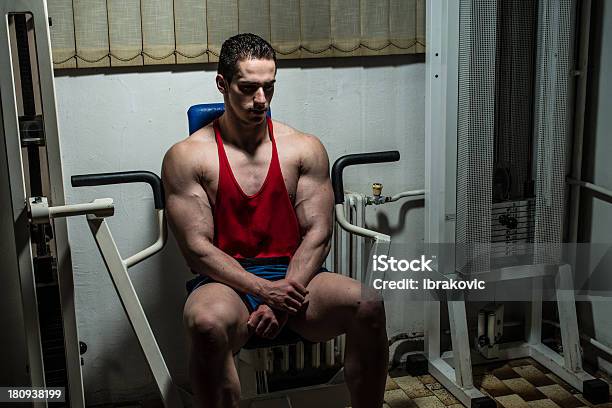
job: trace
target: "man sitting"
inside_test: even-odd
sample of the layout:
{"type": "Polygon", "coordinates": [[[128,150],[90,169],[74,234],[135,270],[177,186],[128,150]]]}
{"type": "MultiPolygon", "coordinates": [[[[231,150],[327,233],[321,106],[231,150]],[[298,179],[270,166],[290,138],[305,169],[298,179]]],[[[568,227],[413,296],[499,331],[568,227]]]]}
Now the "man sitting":
{"type": "Polygon", "coordinates": [[[267,117],[275,86],[276,56],[270,44],[254,34],[239,34],[223,42],[215,84],[224,97],[225,113],[218,119],[171,147],[164,158],[162,174],[165,189],[168,220],[188,264],[197,277],[188,282],[189,295],[184,308],[184,321],[190,337],[190,372],[196,405],[200,407],[239,407],[240,386],[233,356],[253,335],[273,339],[285,325],[311,342],[323,342],[346,332],[345,377],[354,408],[382,406],[387,371],[388,349],[383,301],[364,300],[360,283],[343,275],[327,272],[321,267],[329,251],[332,228],[333,197],[326,150],[318,139],[267,117]]]}

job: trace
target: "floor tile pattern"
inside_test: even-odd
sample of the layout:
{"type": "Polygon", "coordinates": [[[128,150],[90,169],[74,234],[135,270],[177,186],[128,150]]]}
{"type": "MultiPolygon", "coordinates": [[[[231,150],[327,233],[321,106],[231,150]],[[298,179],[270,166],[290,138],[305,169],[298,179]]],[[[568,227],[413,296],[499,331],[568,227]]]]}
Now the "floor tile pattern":
{"type": "MultiPolygon", "coordinates": [[[[483,366],[477,366],[473,367],[474,383],[484,394],[495,399],[499,408],[612,408],[612,403],[594,405],[585,400],[581,394],[534,360],[527,358],[483,366]]],[[[464,408],[461,403],[430,375],[413,377],[401,372],[395,372],[387,379],[384,408],[464,408]]]]}

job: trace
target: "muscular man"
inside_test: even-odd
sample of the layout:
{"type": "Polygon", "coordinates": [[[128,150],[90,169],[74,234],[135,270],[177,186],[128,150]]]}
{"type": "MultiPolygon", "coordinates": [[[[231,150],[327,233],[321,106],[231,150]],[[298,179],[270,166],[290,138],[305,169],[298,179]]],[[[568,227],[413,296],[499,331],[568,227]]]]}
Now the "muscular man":
{"type": "Polygon", "coordinates": [[[261,38],[251,34],[241,34],[224,41],[220,54],[216,84],[224,99],[225,111],[221,117],[173,146],[165,156],[162,170],[168,220],[188,264],[197,277],[188,282],[189,295],[184,308],[184,321],[190,337],[190,373],[197,407],[238,407],[241,389],[232,356],[254,335],[273,339],[285,324],[309,341],[322,342],[346,332],[345,376],[354,408],[382,407],[388,357],[384,307],[381,301],[363,301],[360,283],[347,277],[325,271],[321,266],[329,251],[332,228],[333,195],[329,175],[329,164],[325,149],[318,139],[266,117],[275,88],[276,58],[273,48],[261,38]]]}

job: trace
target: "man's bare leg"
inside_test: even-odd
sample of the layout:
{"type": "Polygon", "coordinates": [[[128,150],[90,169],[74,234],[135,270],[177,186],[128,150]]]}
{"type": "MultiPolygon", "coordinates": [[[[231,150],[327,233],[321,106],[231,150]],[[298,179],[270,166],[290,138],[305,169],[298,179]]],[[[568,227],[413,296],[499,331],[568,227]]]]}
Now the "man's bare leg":
{"type": "Polygon", "coordinates": [[[344,367],[346,380],[351,396],[353,408],[372,407],[382,407],[386,380],[388,369],[388,340],[386,330],[385,313],[382,301],[375,304],[362,307],[357,312],[357,316],[347,329],[344,367]],[[364,312],[365,316],[358,316],[364,312]]]}
{"type": "Polygon", "coordinates": [[[240,394],[240,385],[237,372],[233,358],[233,353],[241,348],[248,339],[247,327],[246,323],[249,316],[248,310],[237,293],[227,286],[219,283],[209,283],[197,289],[191,293],[184,307],[184,321],[190,341],[190,373],[195,407],[210,408],[233,408],[239,406],[240,394]]]}
{"type": "Polygon", "coordinates": [[[337,274],[324,272],[315,276],[307,287],[309,304],[306,311],[288,320],[290,327],[307,339],[315,342],[326,341],[342,333],[346,333],[345,361],[344,365],[346,382],[351,396],[351,403],[353,408],[370,408],[382,406],[388,365],[388,343],[384,307],[382,301],[366,301],[362,300],[361,284],[353,279],[337,274]]]}

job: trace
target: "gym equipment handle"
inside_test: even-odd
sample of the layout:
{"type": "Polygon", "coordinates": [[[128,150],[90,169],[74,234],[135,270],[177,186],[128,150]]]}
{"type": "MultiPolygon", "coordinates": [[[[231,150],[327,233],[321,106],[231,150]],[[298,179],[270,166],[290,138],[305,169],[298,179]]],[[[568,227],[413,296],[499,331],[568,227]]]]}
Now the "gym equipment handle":
{"type": "Polygon", "coordinates": [[[355,154],[351,154],[340,157],[334,163],[332,167],[332,174],[331,174],[335,200],[335,204],[342,204],[344,201],[343,174],[344,168],[351,165],[366,164],[392,162],[399,161],[400,157],[399,151],[382,151],[384,152],[379,152],[355,154]]]}
{"type": "Polygon", "coordinates": [[[156,209],[164,209],[164,196],[162,183],[160,178],[155,174],[148,171],[128,171],[124,172],[119,172],[77,175],[71,176],[71,183],[73,187],[105,185],[142,182],[149,184],[153,191],[154,201],[156,209]]]}

